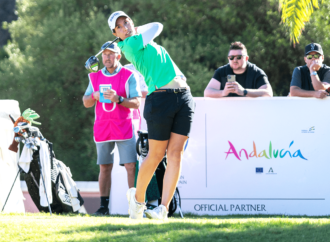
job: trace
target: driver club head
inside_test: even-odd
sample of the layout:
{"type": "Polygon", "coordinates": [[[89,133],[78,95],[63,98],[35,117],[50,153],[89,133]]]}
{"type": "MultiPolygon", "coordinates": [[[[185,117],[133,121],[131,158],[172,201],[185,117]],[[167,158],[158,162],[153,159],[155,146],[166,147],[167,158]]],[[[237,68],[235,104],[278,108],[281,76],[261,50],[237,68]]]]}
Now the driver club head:
{"type": "Polygon", "coordinates": [[[99,69],[99,60],[96,56],[91,56],[86,62],[85,64],[85,68],[90,72],[97,72],[99,69]]]}
{"type": "Polygon", "coordinates": [[[85,64],[85,68],[90,72],[97,72],[99,69],[99,59],[96,57],[99,55],[107,48],[113,44],[113,43],[119,39],[118,37],[111,42],[109,41],[102,45],[101,49],[95,56],[91,56],[86,62],[85,64]]]}

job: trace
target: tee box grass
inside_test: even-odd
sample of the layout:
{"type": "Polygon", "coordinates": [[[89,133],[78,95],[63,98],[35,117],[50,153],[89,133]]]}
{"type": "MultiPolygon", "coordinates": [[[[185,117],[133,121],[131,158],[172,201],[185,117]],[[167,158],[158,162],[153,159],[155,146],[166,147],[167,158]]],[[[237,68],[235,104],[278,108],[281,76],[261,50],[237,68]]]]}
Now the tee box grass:
{"type": "Polygon", "coordinates": [[[178,217],[170,218],[166,221],[160,221],[145,219],[139,221],[130,219],[125,216],[111,216],[99,217],[87,215],[62,215],[39,213],[37,214],[0,214],[0,241],[97,241],[187,241],[191,242],[196,241],[297,241],[330,241],[330,221],[329,217],[299,217],[277,216],[217,216],[219,217],[186,215],[184,219],[178,217]]]}

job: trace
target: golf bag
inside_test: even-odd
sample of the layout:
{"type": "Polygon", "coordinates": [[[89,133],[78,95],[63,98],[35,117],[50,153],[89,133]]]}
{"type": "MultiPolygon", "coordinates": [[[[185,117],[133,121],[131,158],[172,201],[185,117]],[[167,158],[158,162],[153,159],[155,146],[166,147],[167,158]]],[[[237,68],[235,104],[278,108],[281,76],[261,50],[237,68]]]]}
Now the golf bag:
{"type": "MultiPolygon", "coordinates": [[[[69,168],[61,161],[56,159],[53,151],[51,153],[52,158],[51,161],[51,189],[53,201],[50,205],[51,211],[57,213],[63,213],[78,212],[78,210],[73,208],[71,197],[66,184],[67,175],[72,176],[69,168]]],[[[39,164],[40,159],[39,154],[39,149],[33,152],[33,158],[30,164],[30,170],[26,173],[23,171],[25,181],[30,195],[33,201],[39,210],[45,212],[49,212],[49,208],[40,205],[39,184],[41,174],[39,164]]],[[[76,187],[71,187],[76,191],[79,202],[80,208],[84,203],[84,201],[76,187]]],[[[50,149],[52,151],[52,143],[47,142],[50,149]]]]}
{"type": "MultiPolygon", "coordinates": [[[[147,189],[146,194],[147,201],[150,200],[154,200],[158,199],[158,204],[162,203],[161,202],[163,183],[164,176],[167,164],[167,158],[166,153],[162,160],[159,164],[155,172],[155,173],[150,182],[147,189]]],[[[149,150],[148,141],[148,132],[140,130],[138,133],[138,139],[136,145],[136,149],[139,156],[140,163],[147,155],[149,150]]],[[[178,209],[181,216],[183,219],[183,215],[181,209],[181,199],[178,187],[176,189],[174,195],[170,203],[169,207],[168,216],[171,217],[176,211],[178,209]]],[[[148,208],[148,202],[147,205],[148,208]]]]}
{"type": "MultiPolygon", "coordinates": [[[[23,175],[25,181],[30,195],[32,199],[39,211],[48,212],[64,213],[73,212],[78,212],[84,202],[74,181],[70,170],[62,161],[56,159],[52,143],[45,139],[38,128],[33,126],[26,122],[18,122],[16,127],[14,127],[15,137],[12,144],[9,149],[17,153],[18,149],[18,145],[21,141],[24,145],[19,164],[19,170],[23,175]],[[41,206],[40,193],[44,194],[43,190],[46,194],[48,207],[41,206]],[[46,184],[50,184],[51,189],[51,196],[47,196],[46,184]],[[52,197],[52,203],[48,198],[52,197]],[[48,175],[43,174],[46,170],[48,175]],[[43,152],[41,156],[41,151],[43,152]]],[[[15,120],[10,116],[14,124],[15,120]]]]}

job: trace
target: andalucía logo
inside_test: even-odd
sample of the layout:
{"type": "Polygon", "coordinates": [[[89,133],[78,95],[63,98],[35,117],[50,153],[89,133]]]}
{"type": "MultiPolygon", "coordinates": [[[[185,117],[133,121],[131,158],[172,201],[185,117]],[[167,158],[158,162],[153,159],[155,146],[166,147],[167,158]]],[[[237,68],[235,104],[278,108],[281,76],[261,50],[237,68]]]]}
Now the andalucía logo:
{"type": "MultiPolygon", "coordinates": [[[[296,158],[298,157],[302,159],[307,160],[303,155],[300,149],[299,149],[294,152],[289,150],[281,149],[282,150],[277,149],[273,149],[271,141],[269,144],[269,147],[268,154],[265,149],[263,150],[259,153],[257,152],[257,148],[255,142],[253,142],[253,148],[252,152],[248,153],[246,149],[242,149],[238,152],[234,145],[229,141],[228,140],[229,145],[229,149],[228,152],[224,152],[228,155],[226,157],[226,160],[229,155],[233,155],[239,160],[241,160],[242,156],[242,152],[243,154],[243,158],[245,155],[247,160],[248,159],[254,157],[259,158],[264,157],[268,159],[277,158],[283,158],[285,157],[296,158]]],[[[293,145],[294,141],[292,141],[289,146],[289,148],[293,145]]]]}
{"type": "Polygon", "coordinates": [[[315,126],[313,126],[307,130],[301,130],[302,133],[315,133],[315,126]]]}

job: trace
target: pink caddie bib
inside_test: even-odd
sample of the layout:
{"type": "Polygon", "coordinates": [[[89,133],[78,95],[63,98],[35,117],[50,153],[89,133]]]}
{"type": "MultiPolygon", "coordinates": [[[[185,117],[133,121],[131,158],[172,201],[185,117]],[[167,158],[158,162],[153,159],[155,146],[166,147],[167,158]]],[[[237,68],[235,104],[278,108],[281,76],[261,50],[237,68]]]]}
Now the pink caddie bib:
{"type": "MultiPolygon", "coordinates": [[[[95,142],[119,141],[131,139],[133,136],[132,118],[132,113],[130,109],[118,104],[112,103],[102,103],[97,100],[95,107],[94,137],[95,142]]],[[[99,90],[99,86],[102,84],[112,84],[112,89],[116,91],[118,95],[127,98],[128,96],[128,90],[126,90],[126,85],[128,85],[128,78],[132,75],[132,71],[122,67],[120,71],[116,74],[112,76],[105,76],[100,69],[97,73],[90,73],[89,76],[94,92],[99,90]]]]}

